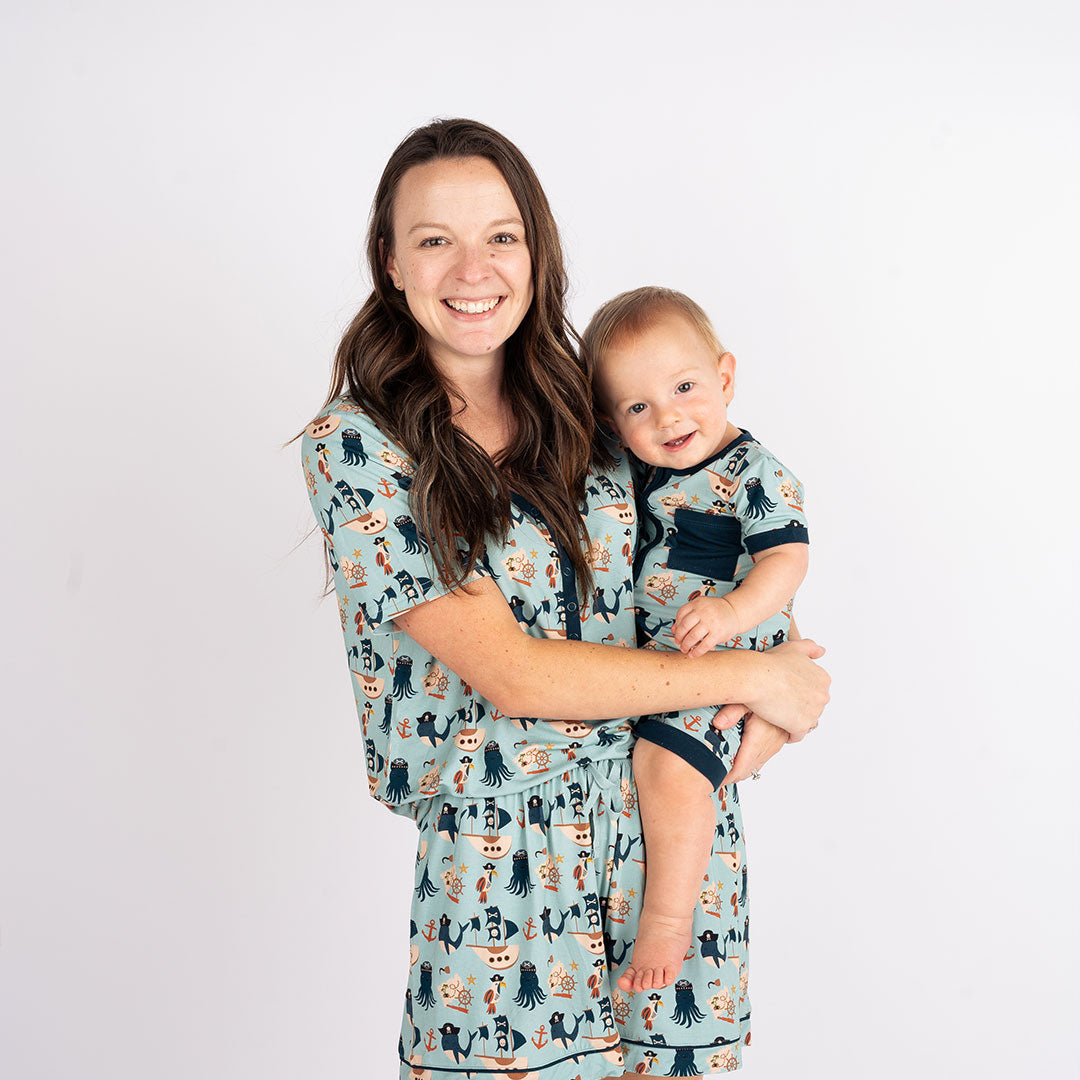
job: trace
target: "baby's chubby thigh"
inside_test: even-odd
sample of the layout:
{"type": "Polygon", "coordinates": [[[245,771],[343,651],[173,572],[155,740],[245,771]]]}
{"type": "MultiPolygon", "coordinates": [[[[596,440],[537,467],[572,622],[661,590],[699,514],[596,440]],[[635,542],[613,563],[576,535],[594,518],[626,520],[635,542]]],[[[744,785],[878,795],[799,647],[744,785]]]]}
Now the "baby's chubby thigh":
{"type": "MultiPolygon", "coordinates": [[[[742,721],[733,727],[721,730],[712,725],[721,706],[709,706],[699,709],[643,716],[634,729],[638,742],[649,742],[664,748],[680,759],[704,778],[712,790],[717,790],[730,769],[740,744],[742,721]]],[[[635,748],[635,776],[639,773],[639,755],[635,748]]]]}

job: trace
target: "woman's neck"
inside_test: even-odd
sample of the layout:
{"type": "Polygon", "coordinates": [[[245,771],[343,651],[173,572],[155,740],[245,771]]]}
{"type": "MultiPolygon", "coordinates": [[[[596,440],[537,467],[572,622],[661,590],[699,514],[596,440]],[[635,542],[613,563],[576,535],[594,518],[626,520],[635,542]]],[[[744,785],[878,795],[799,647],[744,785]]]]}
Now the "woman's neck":
{"type": "Polygon", "coordinates": [[[494,459],[510,444],[516,431],[516,425],[503,385],[503,359],[499,357],[486,364],[482,361],[451,372],[443,372],[452,389],[464,402],[463,406],[452,396],[453,424],[477,443],[494,459]]]}

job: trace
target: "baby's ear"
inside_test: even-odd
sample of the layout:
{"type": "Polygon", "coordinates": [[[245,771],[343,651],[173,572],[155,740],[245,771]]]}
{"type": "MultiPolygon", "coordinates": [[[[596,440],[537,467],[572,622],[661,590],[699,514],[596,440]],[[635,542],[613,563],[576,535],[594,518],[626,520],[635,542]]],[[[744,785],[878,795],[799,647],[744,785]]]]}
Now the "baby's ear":
{"type": "Polygon", "coordinates": [[[732,353],[724,352],[719,358],[719,372],[726,404],[730,404],[733,399],[736,360],[732,353]]]}
{"type": "Polygon", "coordinates": [[[597,407],[595,413],[596,421],[603,434],[609,439],[617,444],[621,447],[625,448],[616,426],[608,414],[597,407]]]}

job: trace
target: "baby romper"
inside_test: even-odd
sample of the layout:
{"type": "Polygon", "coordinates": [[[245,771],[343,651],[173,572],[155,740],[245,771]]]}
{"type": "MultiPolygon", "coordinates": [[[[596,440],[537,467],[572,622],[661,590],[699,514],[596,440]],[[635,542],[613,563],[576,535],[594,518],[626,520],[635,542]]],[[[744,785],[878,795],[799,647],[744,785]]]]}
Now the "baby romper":
{"type": "MultiPolygon", "coordinates": [[[[370,793],[394,812],[412,816],[419,829],[410,946],[410,973],[399,1045],[402,1078],[468,1075],[594,1079],[619,1073],[625,1063],[683,1069],[678,1046],[665,1046],[665,1029],[655,1014],[620,995],[608,973],[628,955],[640,906],[644,861],[629,754],[633,738],[630,718],[589,723],[505,716],[397,628],[392,617],[448,591],[433,573],[426,542],[416,528],[407,498],[415,466],[356,404],[341,397],[307,427],[301,451],[310,500],[326,544],[364,740],[370,793]]],[[[637,519],[628,467],[622,460],[609,472],[589,476],[584,513],[596,586],[584,604],[577,594],[572,567],[534,506],[515,495],[507,543],[490,542],[476,573],[497,583],[525,634],[634,646],[632,567],[637,519]]]]}
{"type": "MultiPolygon", "coordinates": [[[[800,481],[747,432],[742,432],[710,459],[685,470],[643,467],[638,483],[637,500],[641,531],[635,565],[638,642],[644,648],[677,649],[670,631],[679,608],[697,595],[722,596],[736,588],[753,566],[752,555],[783,543],[808,542],[800,481]]],[[[749,927],[745,848],[737,788],[716,792],[716,836],[713,857],[720,860],[723,869],[709,875],[695,911],[693,935],[698,944],[684,966],[681,981],[710,965],[713,970],[709,986],[720,988],[708,1001],[715,1014],[733,1022],[740,1038],[719,1054],[707,1055],[712,1072],[739,1067],[739,1043],[749,1041],[748,955],[749,927]]],[[[716,788],[724,778],[737,750],[742,726],[721,732],[709,726],[716,708],[643,717],[635,728],[637,737],[663,745],[698,769],[716,788]]],[[[790,601],[781,612],[719,647],[766,650],[787,637],[792,606],[790,601]]]]}

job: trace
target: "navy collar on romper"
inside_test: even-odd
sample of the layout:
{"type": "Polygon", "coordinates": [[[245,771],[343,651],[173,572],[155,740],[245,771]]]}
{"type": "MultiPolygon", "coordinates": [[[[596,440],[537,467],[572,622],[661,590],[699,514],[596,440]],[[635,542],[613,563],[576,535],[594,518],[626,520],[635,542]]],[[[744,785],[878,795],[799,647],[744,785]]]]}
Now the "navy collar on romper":
{"type": "Polygon", "coordinates": [[[640,576],[646,556],[665,539],[664,531],[647,511],[647,499],[651,493],[664,486],[674,477],[688,476],[726,456],[740,443],[752,441],[753,437],[749,431],[740,429],[739,434],[713,455],[694,465],[680,469],[654,466],[651,473],[647,473],[645,481],[636,493],[639,527],[638,544],[633,566],[635,580],[640,576]]]}
{"type": "Polygon", "coordinates": [[[654,466],[651,475],[648,475],[644,488],[643,495],[647,494],[661,486],[665,485],[673,477],[688,476],[726,456],[738,445],[743,442],[753,441],[753,435],[748,431],[740,429],[739,434],[713,455],[694,465],[680,469],[654,466]]]}

